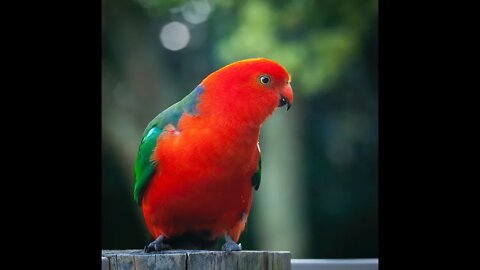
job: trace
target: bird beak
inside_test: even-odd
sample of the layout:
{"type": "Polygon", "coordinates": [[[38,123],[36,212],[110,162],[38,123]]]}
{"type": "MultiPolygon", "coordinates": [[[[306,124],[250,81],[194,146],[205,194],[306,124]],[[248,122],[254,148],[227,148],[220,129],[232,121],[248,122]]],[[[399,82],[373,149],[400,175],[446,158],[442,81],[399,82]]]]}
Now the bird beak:
{"type": "Polygon", "coordinates": [[[280,91],[280,97],[279,106],[277,107],[283,107],[281,106],[287,105],[287,111],[289,110],[293,102],[293,91],[291,87],[290,83],[286,83],[288,84],[280,91]]]}

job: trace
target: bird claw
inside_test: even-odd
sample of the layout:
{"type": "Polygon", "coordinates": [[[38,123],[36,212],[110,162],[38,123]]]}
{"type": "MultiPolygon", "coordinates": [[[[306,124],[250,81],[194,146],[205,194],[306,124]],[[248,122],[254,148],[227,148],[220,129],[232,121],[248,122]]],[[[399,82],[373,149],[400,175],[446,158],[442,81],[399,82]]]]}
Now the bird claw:
{"type": "Polygon", "coordinates": [[[231,241],[227,241],[222,247],[222,250],[227,252],[228,253],[232,252],[233,251],[241,251],[242,249],[241,243],[237,244],[235,242],[231,241]]]}
{"type": "Polygon", "coordinates": [[[233,251],[241,251],[242,249],[241,244],[236,244],[228,233],[226,233],[224,237],[225,237],[225,243],[222,247],[222,250],[227,252],[228,253],[232,252],[233,251]]]}
{"type": "Polygon", "coordinates": [[[163,242],[164,238],[163,237],[159,237],[154,241],[144,247],[144,251],[145,253],[149,253],[155,251],[159,251],[172,249],[172,247],[170,245],[163,242]]]}

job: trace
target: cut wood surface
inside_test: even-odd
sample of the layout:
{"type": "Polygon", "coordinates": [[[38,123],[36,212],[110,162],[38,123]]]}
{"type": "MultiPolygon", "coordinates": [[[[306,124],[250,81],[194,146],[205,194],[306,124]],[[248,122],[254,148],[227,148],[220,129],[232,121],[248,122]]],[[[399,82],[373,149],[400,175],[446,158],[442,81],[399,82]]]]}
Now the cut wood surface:
{"type": "Polygon", "coordinates": [[[227,253],[222,251],[184,250],[172,250],[153,253],[146,253],[142,250],[102,250],[102,270],[144,270],[148,269],[161,270],[165,269],[178,270],[201,270],[199,269],[212,270],[229,269],[236,270],[291,270],[291,253],[287,251],[244,251],[227,253]],[[108,264],[103,262],[104,258],[108,259],[108,264]]]}

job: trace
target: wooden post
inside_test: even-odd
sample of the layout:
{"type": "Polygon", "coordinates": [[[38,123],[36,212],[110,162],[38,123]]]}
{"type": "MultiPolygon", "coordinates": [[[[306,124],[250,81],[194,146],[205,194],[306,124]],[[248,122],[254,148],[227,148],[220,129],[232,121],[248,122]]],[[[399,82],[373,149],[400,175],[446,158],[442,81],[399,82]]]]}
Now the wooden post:
{"type": "Polygon", "coordinates": [[[227,253],[222,251],[184,250],[172,250],[155,253],[144,253],[143,250],[102,250],[102,270],[161,270],[165,269],[178,270],[221,270],[225,269],[240,270],[291,270],[291,253],[286,251],[244,251],[227,253]]]}

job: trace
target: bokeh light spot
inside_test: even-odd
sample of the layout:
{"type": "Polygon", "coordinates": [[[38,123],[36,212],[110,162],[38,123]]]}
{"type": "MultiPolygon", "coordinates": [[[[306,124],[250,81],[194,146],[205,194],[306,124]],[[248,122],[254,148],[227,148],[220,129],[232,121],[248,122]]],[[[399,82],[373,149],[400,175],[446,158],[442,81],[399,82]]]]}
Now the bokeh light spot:
{"type": "Polygon", "coordinates": [[[211,6],[207,0],[194,0],[187,3],[184,7],[183,5],[182,14],[183,16],[186,21],[193,24],[198,24],[206,21],[208,18],[212,10],[211,6]]]}
{"type": "Polygon", "coordinates": [[[163,46],[167,49],[173,51],[177,51],[182,49],[186,47],[190,39],[190,32],[186,25],[179,22],[174,21],[167,24],[161,29],[160,35],[160,39],[163,46]]]}

